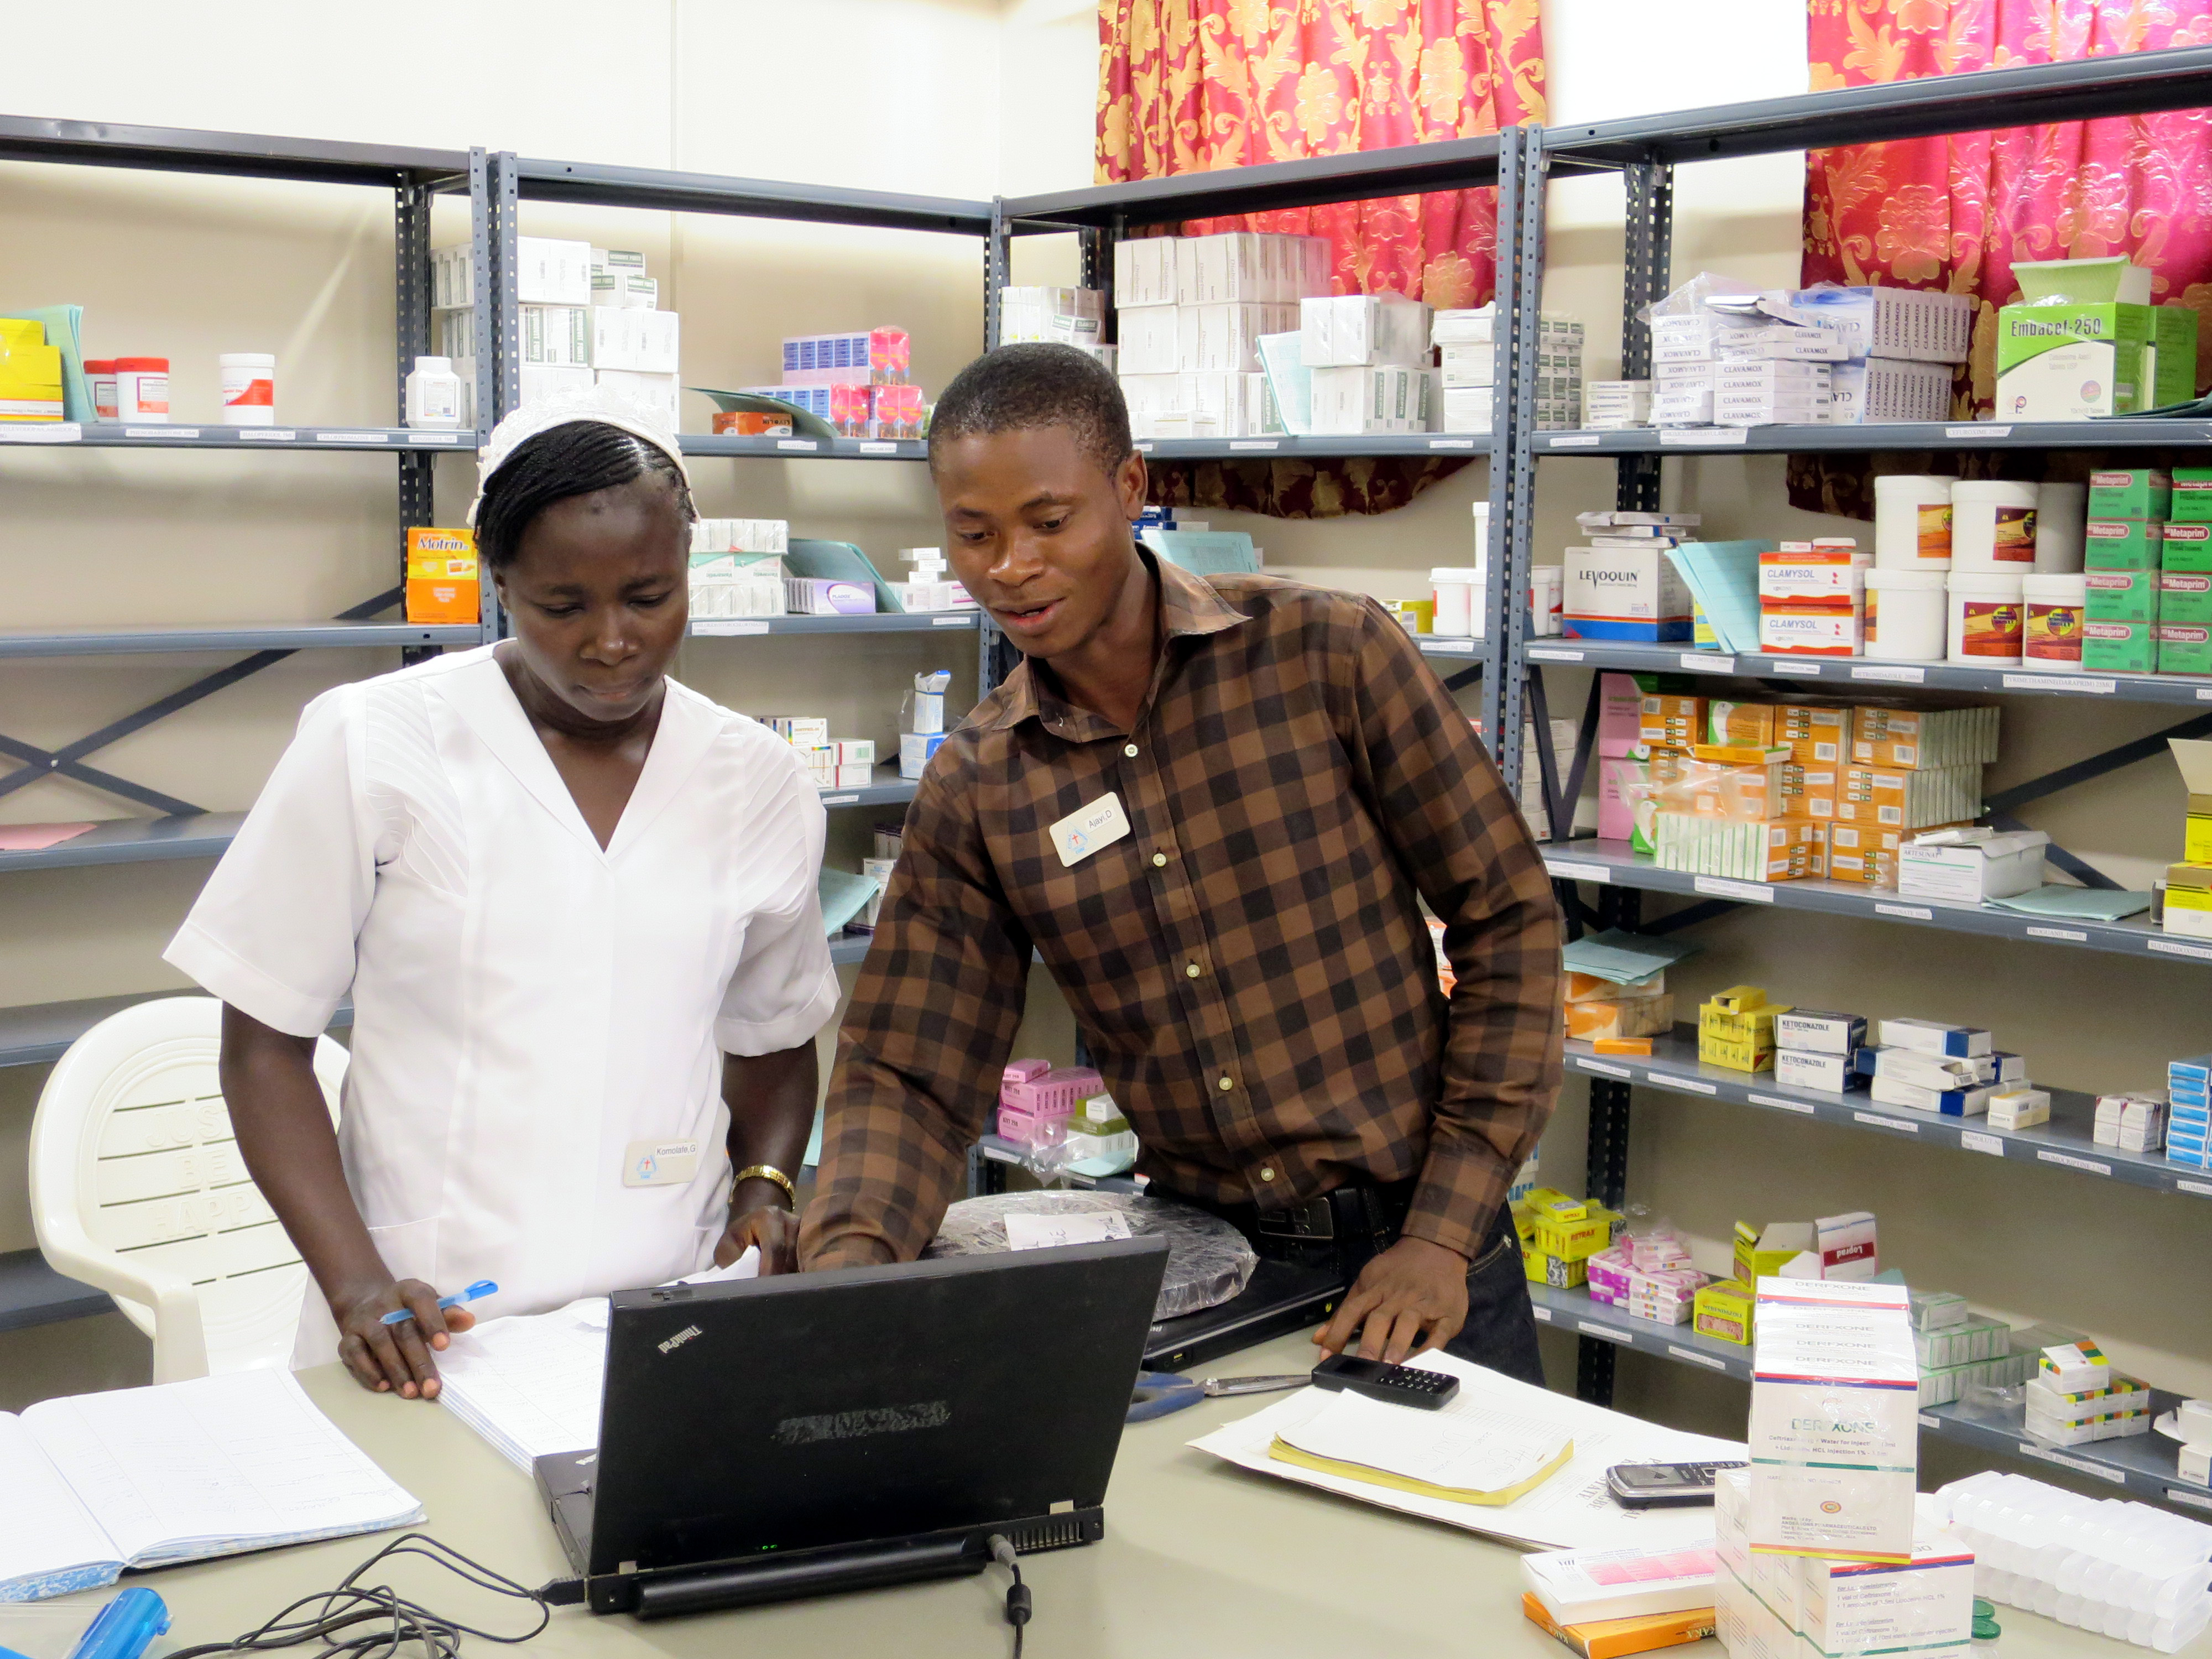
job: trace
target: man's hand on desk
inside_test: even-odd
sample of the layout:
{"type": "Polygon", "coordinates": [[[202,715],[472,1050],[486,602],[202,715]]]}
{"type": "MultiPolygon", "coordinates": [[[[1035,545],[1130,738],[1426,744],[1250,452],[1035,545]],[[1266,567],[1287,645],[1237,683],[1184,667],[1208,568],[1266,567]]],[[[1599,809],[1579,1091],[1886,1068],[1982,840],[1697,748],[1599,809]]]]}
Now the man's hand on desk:
{"type": "Polygon", "coordinates": [[[1315,1334],[1314,1342],[1333,1354],[1342,1351],[1358,1335],[1360,1357],[1395,1364],[1404,1363],[1413,1354],[1443,1346],[1460,1331],[1468,1316],[1468,1259],[1443,1246],[1419,1238],[1403,1237],[1370,1260],[1330,1322],[1315,1334]]]}
{"type": "Polygon", "coordinates": [[[331,1310],[340,1334],[338,1355],[358,1382],[374,1392],[397,1392],[403,1399],[434,1398],[441,1386],[430,1350],[447,1347],[450,1334],[465,1332],[477,1322],[465,1307],[439,1308],[439,1291],[422,1281],[410,1278],[331,1299],[331,1310]],[[414,1318],[394,1324],[383,1323],[383,1316],[403,1309],[412,1311],[414,1318]]]}
{"type": "Polygon", "coordinates": [[[762,1276],[797,1272],[796,1246],[799,1221],[781,1188],[772,1182],[757,1178],[740,1184],[732,1193],[730,1221],[714,1251],[714,1266],[726,1267],[735,1261],[750,1245],[760,1249],[759,1272],[762,1276]]]}

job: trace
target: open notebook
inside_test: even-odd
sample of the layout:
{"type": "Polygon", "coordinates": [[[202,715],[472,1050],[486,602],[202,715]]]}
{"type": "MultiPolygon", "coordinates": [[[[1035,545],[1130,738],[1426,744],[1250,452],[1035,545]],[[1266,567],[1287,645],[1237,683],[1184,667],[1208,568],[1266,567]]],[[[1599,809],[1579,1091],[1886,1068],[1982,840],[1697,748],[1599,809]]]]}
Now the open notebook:
{"type": "Polygon", "coordinates": [[[0,1413],[0,1601],[26,1601],[106,1585],[126,1567],[144,1568],[392,1528],[421,1521],[424,1510],[320,1413],[288,1372],[260,1370],[47,1401],[13,1415],[0,1413]]]}
{"type": "MultiPolygon", "coordinates": [[[[441,1381],[439,1401],[526,1475],[540,1455],[591,1449],[597,1446],[607,1344],[609,1301],[600,1297],[580,1299],[550,1313],[490,1320],[455,1338],[437,1359],[441,1381]]],[[[678,1282],[699,1284],[757,1276],[759,1253],[750,1247],[729,1267],[712,1269],[678,1282]]]]}

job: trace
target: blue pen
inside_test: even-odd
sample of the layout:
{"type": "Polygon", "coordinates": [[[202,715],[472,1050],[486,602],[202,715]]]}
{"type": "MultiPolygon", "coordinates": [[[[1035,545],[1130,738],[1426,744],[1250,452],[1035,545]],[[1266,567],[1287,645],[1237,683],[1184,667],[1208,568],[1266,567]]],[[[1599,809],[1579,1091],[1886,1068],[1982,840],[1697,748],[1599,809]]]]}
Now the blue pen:
{"type": "Polygon", "coordinates": [[[70,1659],[139,1659],[154,1638],[170,1629],[170,1613],[158,1594],[142,1586],[125,1589],[100,1608],[72,1650],[70,1659]]]}
{"type": "MultiPolygon", "coordinates": [[[[493,1280],[480,1280],[471,1285],[461,1292],[441,1298],[436,1305],[442,1310],[496,1293],[500,1287],[493,1280]]],[[[386,1325],[395,1325],[415,1318],[412,1310],[403,1309],[384,1315],[381,1322],[386,1325]]]]}

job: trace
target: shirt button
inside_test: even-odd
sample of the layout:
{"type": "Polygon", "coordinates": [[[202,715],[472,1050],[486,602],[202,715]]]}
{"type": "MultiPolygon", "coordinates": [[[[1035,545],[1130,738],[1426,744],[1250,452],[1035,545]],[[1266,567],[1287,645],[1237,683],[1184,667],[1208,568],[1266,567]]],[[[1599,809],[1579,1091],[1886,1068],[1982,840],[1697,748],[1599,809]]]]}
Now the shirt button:
{"type": "Polygon", "coordinates": [[[1224,1092],[1230,1091],[1234,1087],[1232,1079],[1226,1075],[1218,1079],[1218,1088],[1224,1092]]]}
{"type": "Polygon", "coordinates": [[[1125,745],[1124,752],[1125,756],[1130,757],[1136,757],[1139,752],[1138,745],[1132,744],[1125,745]]]}
{"type": "Polygon", "coordinates": [[[1272,1167],[1263,1167],[1260,1173],[1263,1182],[1273,1182],[1275,1178],[1275,1173],[1272,1167]]]}
{"type": "Polygon", "coordinates": [[[1163,853],[1157,853],[1153,855],[1152,863],[1156,867],[1164,866],[1167,864],[1168,860],[1167,855],[1163,853]]]}
{"type": "Polygon", "coordinates": [[[1201,967],[1197,963],[1194,963],[1188,965],[1186,969],[1187,976],[1194,979],[1201,975],[1201,967]]]}

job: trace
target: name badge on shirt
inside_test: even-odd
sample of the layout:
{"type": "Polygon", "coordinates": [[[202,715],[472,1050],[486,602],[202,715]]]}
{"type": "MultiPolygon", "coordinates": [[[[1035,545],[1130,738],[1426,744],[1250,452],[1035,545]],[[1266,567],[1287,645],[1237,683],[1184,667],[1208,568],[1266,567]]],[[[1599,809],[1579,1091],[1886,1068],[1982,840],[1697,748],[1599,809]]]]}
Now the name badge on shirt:
{"type": "Polygon", "coordinates": [[[1130,835],[1131,827],[1116,793],[1110,792],[1048,827],[1048,833],[1064,866],[1070,868],[1103,848],[1130,835]]]}
{"type": "Polygon", "coordinates": [[[699,1143],[695,1139],[659,1140],[631,1140],[625,1152],[622,1179],[625,1187],[636,1188],[688,1185],[697,1175],[700,1155],[699,1143]]]}

